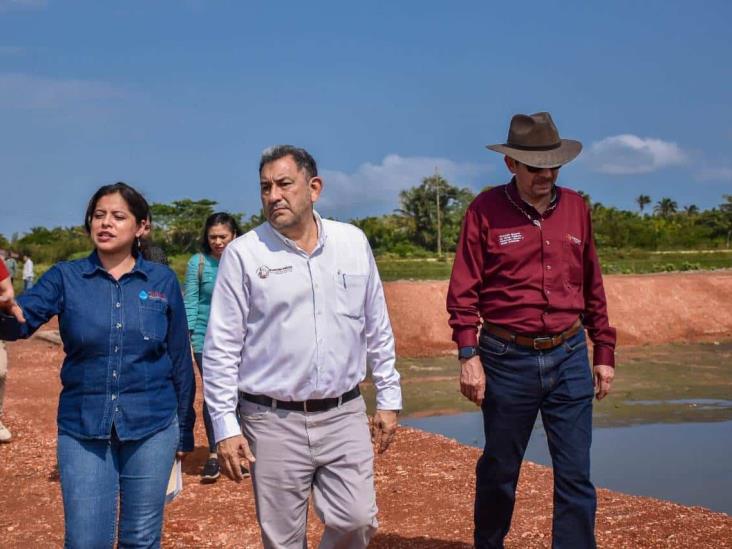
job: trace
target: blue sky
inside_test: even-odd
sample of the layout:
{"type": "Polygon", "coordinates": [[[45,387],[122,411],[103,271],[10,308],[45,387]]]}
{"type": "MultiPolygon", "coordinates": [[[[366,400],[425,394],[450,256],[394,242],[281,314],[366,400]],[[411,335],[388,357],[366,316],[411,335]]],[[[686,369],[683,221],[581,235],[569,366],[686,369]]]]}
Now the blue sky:
{"type": "Polygon", "coordinates": [[[727,1],[501,2],[330,2],[152,1],[0,0],[0,232],[8,236],[35,226],[80,225],[86,201],[99,185],[120,180],[133,184],[155,203],[185,198],[218,200],[220,209],[251,214],[259,209],[257,163],[262,149],[277,142],[306,146],[315,155],[326,184],[320,211],[340,218],[387,213],[398,206],[398,191],[415,185],[437,168],[454,184],[476,189],[508,179],[500,156],[483,146],[504,141],[512,113],[550,110],[563,137],[580,139],[586,147],[578,160],[562,169],[560,184],[583,190],[602,203],[630,209],[639,193],[706,208],[720,204],[723,193],[732,193],[732,4],[727,1]]]}

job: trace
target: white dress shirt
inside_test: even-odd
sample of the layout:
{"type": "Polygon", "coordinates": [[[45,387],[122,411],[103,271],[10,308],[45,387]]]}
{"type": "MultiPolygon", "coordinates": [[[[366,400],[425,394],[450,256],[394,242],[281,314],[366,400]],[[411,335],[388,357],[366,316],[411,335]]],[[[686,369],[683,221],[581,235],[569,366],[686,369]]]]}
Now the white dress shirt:
{"type": "Polygon", "coordinates": [[[402,408],[400,377],[395,367],[394,341],[382,285],[368,241],[361,230],[348,224],[322,219],[315,213],[318,230],[318,243],[310,256],[266,222],[226,246],[219,266],[203,353],[204,396],[210,413],[217,442],[241,433],[235,414],[239,391],[290,401],[299,401],[340,396],[364,380],[368,363],[376,392],[377,408],[396,411],[402,408]]]}
{"type": "Polygon", "coordinates": [[[24,262],[23,271],[23,279],[30,279],[34,278],[34,265],[31,259],[29,258],[24,262]]]}

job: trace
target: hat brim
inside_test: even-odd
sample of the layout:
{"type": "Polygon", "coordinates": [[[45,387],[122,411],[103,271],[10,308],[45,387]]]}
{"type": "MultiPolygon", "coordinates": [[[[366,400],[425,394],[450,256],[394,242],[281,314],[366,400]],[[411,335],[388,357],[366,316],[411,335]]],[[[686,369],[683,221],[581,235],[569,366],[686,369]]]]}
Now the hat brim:
{"type": "Polygon", "coordinates": [[[582,149],[582,145],[579,141],[567,139],[562,139],[559,147],[549,150],[528,150],[515,148],[506,144],[486,145],[488,149],[505,155],[526,165],[541,168],[552,168],[564,165],[575,159],[580,153],[582,149]]]}

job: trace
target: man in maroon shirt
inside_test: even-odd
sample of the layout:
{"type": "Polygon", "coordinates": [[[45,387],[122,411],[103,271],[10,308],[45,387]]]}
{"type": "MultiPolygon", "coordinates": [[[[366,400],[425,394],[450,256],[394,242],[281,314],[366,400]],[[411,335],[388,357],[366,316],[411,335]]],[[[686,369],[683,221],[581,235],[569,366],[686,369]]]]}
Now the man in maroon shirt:
{"type": "Polygon", "coordinates": [[[505,155],[505,164],[514,177],[509,183],[481,193],[467,208],[448,290],[447,307],[461,365],[461,394],[482,407],[486,445],[476,467],[475,544],[478,548],[501,547],[510,527],[520,466],[537,414],[541,412],[554,468],[553,548],[595,548],[594,529],[596,494],[590,479],[590,454],[593,393],[599,401],[609,392],[614,373],[615,330],[609,325],[601,273],[593,238],[589,209],[580,194],[555,185],[561,166],[576,158],[582,147],[578,141],[561,139],[549,113],[513,116],[507,143],[487,147],[505,155]],[[593,343],[593,369],[589,364],[584,329],[593,343]]]}

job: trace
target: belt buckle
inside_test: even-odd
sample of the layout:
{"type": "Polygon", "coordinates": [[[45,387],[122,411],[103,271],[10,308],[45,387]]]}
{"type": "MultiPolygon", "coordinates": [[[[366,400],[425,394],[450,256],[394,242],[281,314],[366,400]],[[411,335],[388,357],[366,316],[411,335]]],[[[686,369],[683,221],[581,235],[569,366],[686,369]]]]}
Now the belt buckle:
{"type": "Polygon", "coordinates": [[[552,337],[540,337],[538,338],[534,338],[533,341],[532,346],[534,350],[543,350],[549,347],[542,346],[543,343],[547,343],[551,346],[553,339],[552,337]]]}

